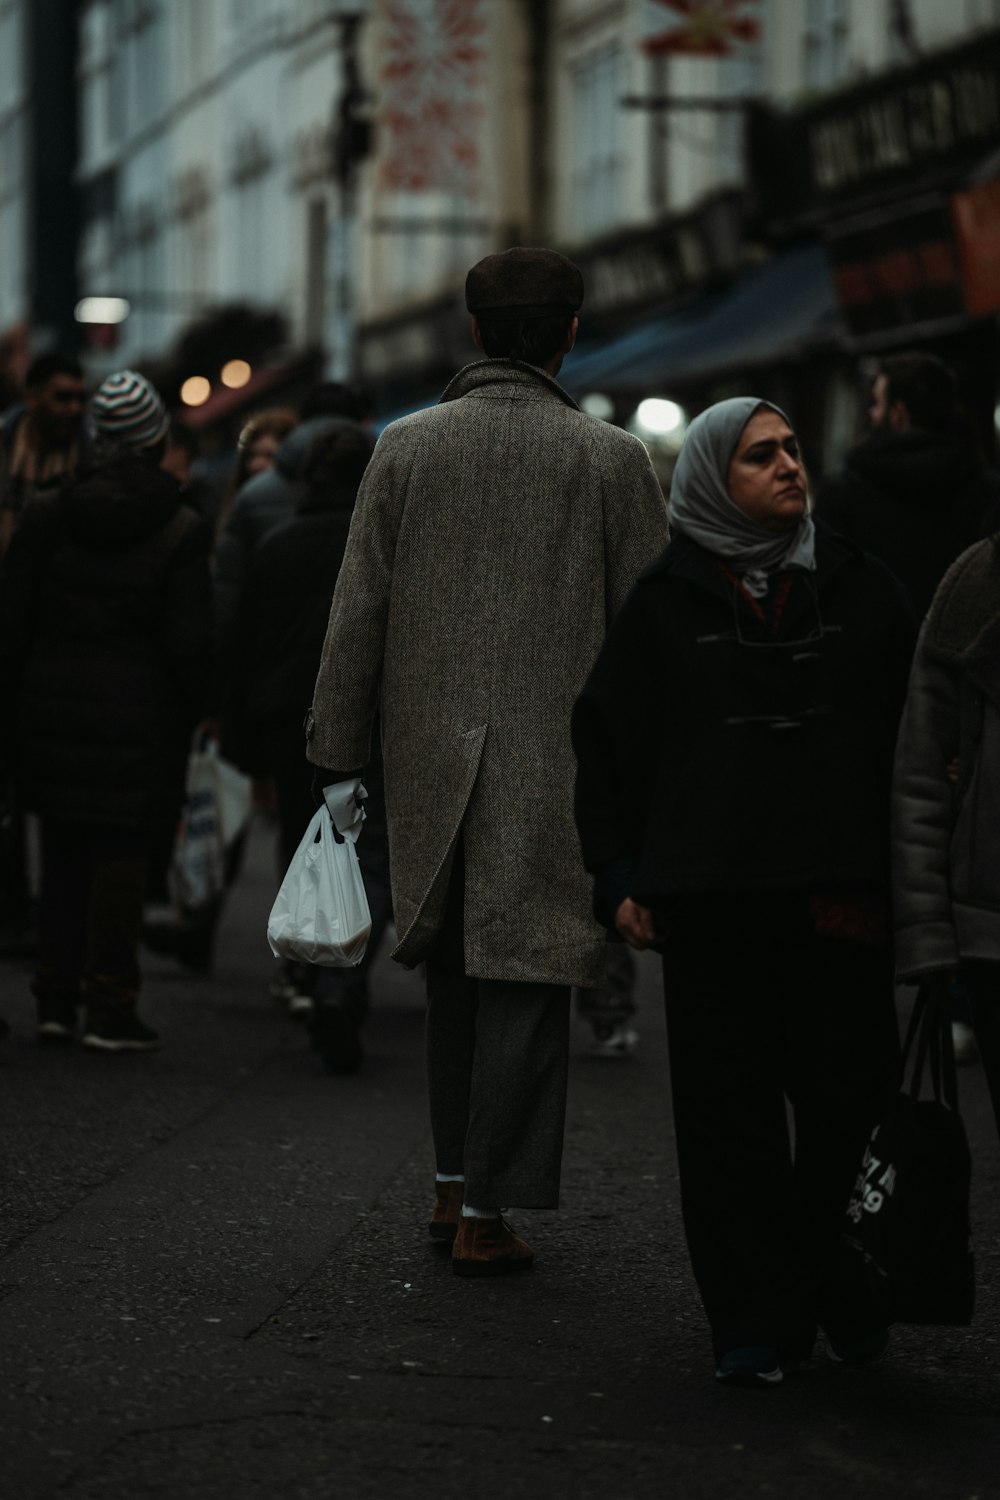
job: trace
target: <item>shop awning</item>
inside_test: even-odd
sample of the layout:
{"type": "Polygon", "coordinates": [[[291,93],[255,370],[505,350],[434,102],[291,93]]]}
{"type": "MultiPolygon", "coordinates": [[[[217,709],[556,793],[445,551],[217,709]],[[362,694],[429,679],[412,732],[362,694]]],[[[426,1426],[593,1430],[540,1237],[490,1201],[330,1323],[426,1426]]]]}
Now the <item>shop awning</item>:
{"type": "Polygon", "coordinates": [[[670,394],[673,390],[726,372],[754,368],[792,357],[834,337],[840,330],[839,310],[823,246],[812,243],[787,250],[746,273],[730,287],[704,295],[676,313],[661,315],[590,350],[583,347],[566,361],[559,379],[572,394],[629,392],[670,394]]]}

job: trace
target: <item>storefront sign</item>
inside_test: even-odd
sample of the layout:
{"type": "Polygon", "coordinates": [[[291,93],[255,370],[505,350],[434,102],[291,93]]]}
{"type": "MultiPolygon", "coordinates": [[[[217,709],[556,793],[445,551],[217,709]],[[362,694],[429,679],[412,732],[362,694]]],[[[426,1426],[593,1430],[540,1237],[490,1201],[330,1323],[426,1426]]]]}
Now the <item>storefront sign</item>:
{"type": "Polygon", "coordinates": [[[862,337],[911,325],[920,325],[965,315],[958,251],[953,240],[948,201],[940,197],[828,227],[827,246],[840,305],[850,333],[862,337]]]}
{"type": "Polygon", "coordinates": [[[922,179],[929,181],[976,162],[1000,142],[1000,30],[908,69],[897,71],[831,97],[828,101],[792,115],[761,107],[753,113],[749,137],[752,171],[765,213],[772,222],[784,223],[922,179]]]}
{"type": "Polygon", "coordinates": [[[722,194],[695,215],[674,219],[652,231],[619,236],[587,254],[575,256],[584,277],[586,296],[581,316],[588,324],[618,317],[627,312],[659,306],[714,279],[734,275],[743,267],[742,199],[738,193],[722,194]]]}
{"type": "Polygon", "coordinates": [[[1000,180],[979,184],[952,197],[952,209],[967,311],[973,317],[988,316],[1000,311],[1000,180]]]}

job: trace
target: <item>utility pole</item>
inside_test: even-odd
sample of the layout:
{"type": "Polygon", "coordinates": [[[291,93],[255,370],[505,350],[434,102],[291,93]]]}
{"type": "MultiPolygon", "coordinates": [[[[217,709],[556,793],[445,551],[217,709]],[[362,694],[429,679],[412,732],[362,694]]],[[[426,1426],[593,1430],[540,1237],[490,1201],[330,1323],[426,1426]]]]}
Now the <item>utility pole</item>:
{"type": "Polygon", "coordinates": [[[369,97],[362,84],[358,59],[358,37],[365,10],[356,8],[340,17],[342,87],[334,113],[331,135],[332,176],[338,187],[338,202],[328,236],[327,283],[331,306],[326,322],[327,371],[331,378],[348,382],[355,377],[357,360],[356,338],[360,251],[358,184],[360,165],[371,154],[373,133],[369,97]]]}

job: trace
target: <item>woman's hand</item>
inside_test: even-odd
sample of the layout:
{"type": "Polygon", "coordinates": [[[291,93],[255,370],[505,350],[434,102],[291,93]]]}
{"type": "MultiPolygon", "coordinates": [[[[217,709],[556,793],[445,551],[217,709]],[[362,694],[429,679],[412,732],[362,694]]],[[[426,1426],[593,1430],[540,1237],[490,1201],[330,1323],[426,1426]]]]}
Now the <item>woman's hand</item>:
{"type": "Polygon", "coordinates": [[[645,949],[656,940],[652,917],[649,910],[627,897],[618,907],[615,918],[616,928],[628,945],[640,951],[645,949]]]}

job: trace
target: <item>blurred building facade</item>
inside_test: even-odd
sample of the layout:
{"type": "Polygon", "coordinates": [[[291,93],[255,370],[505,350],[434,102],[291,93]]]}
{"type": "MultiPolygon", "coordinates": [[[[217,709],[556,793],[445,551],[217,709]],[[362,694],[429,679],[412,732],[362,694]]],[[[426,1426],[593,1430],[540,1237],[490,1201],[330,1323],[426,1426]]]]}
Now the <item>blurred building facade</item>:
{"type": "Polygon", "coordinates": [[[74,180],[77,146],[75,30],[59,0],[0,0],[0,394],[18,387],[33,351],[74,343],[75,329],[77,219],[74,180]]]}
{"type": "MultiPolygon", "coordinates": [[[[852,436],[865,357],[910,342],[956,358],[990,428],[996,395],[1000,104],[1000,0],[707,0],[700,6],[665,0],[131,0],[84,0],[61,8],[76,15],[79,235],[73,237],[80,294],[126,296],[133,310],[113,339],[90,335],[92,368],[161,359],[192,319],[223,303],[243,302],[284,314],[293,350],[322,349],[329,373],[368,382],[387,416],[434,398],[450,373],[473,353],[461,293],[469,264],[509,243],[554,243],[580,261],[588,284],[580,346],[563,373],[573,393],[625,422],[646,396],[667,397],[689,410],[748,387],[791,408],[815,462],[829,462],[852,436]]],[[[39,245],[26,234],[34,169],[19,131],[40,105],[26,47],[3,47],[4,28],[23,27],[27,0],[0,0],[0,142],[14,141],[0,157],[0,333],[40,322],[28,290],[39,245]]]]}

